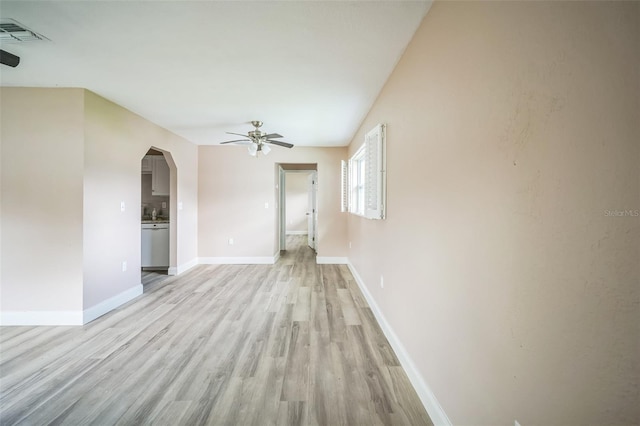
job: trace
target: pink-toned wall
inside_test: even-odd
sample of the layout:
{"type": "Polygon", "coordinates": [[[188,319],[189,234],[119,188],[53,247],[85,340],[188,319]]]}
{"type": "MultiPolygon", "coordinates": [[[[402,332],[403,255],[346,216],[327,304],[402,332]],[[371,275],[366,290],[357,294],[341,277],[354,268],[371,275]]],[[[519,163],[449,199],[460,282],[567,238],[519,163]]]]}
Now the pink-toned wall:
{"type": "Polygon", "coordinates": [[[85,118],[84,233],[84,302],[86,307],[90,307],[131,287],[140,284],[141,244],[140,221],[141,186],[141,160],[151,146],[158,148],[168,153],[170,166],[172,170],[170,228],[171,238],[170,265],[177,270],[197,261],[197,147],[178,136],[111,102],[91,92],[85,91],[85,118]],[[123,272],[120,265],[124,259],[128,264],[127,271],[123,272]],[[126,209],[124,213],[120,211],[120,201],[125,201],[126,209]],[[183,205],[182,211],[177,209],[178,202],[183,205]]]}
{"type": "Polygon", "coordinates": [[[63,317],[71,318],[82,309],[82,245],[83,161],[84,151],[83,108],[84,98],[82,89],[34,89],[0,88],[1,130],[1,216],[0,305],[2,312],[18,313],[26,311],[56,312],[63,317]]]}
{"type": "Polygon", "coordinates": [[[333,148],[319,148],[297,147],[293,149],[274,147],[268,156],[251,157],[244,146],[199,146],[198,185],[198,252],[200,258],[221,257],[273,257],[278,251],[277,211],[275,207],[277,200],[277,163],[294,163],[317,164],[318,176],[318,256],[346,257],[346,215],[340,213],[340,161],[346,157],[347,147],[333,148]],[[234,239],[234,245],[228,245],[229,237],[234,239]]]}
{"type": "Polygon", "coordinates": [[[171,191],[176,203],[172,206],[172,266],[179,270],[197,262],[197,150],[196,146],[91,92],[80,89],[1,88],[2,128],[2,209],[1,306],[3,323],[18,323],[24,320],[39,324],[77,323],[112,306],[110,299],[140,288],[140,239],[141,159],[152,145],[171,153],[171,166],[177,171],[172,177],[171,191]],[[122,271],[122,261],[127,261],[127,271],[122,271]],[[120,211],[121,202],[125,202],[125,212],[120,211]],[[182,211],[175,208],[178,202],[182,203],[182,211]]]}
{"type": "Polygon", "coordinates": [[[357,149],[366,131],[381,122],[387,123],[388,220],[374,222],[349,214],[349,258],[422,376],[453,424],[512,425],[516,419],[522,424],[636,424],[640,421],[639,386],[640,328],[640,96],[640,2],[438,2],[433,5],[349,147],[350,154],[357,149]],[[385,286],[378,285],[383,274],[385,286]]]}
{"type": "Polygon", "coordinates": [[[307,213],[308,207],[308,179],[309,173],[289,172],[286,175],[286,233],[307,233],[308,229],[307,213]]]}

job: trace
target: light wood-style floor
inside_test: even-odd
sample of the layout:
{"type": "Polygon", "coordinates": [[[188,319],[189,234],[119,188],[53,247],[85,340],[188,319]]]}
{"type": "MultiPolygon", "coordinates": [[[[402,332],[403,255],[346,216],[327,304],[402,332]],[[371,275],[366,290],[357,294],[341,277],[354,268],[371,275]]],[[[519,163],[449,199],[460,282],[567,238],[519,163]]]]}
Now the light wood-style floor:
{"type": "Polygon", "coordinates": [[[141,281],[145,288],[151,287],[151,285],[169,278],[167,270],[158,271],[154,271],[142,270],[141,273],[141,281]]]}
{"type": "Polygon", "coordinates": [[[425,425],[432,424],[348,269],[340,265],[315,265],[315,253],[305,245],[304,237],[292,236],[277,265],[247,265],[197,266],[182,276],[150,281],[141,297],[83,327],[0,327],[0,424],[136,425],[141,424],[174,425],[425,425]]]}

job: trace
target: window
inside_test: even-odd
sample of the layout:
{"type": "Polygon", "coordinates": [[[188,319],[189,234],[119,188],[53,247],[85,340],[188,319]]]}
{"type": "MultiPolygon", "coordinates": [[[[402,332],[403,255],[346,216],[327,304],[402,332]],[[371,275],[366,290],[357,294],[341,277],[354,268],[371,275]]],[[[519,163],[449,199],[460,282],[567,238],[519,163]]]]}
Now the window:
{"type": "Polygon", "coordinates": [[[349,211],[352,213],[364,216],[365,212],[365,179],[366,175],[365,154],[364,144],[349,161],[350,178],[349,211]]]}
{"type": "Polygon", "coordinates": [[[378,125],[366,134],[364,143],[351,158],[348,162],[342,162],[342,210],[371,219],[384,219],[384,201],[386,194],[386,174],[384,168],[384,141],[385,125],[378,125]]]}

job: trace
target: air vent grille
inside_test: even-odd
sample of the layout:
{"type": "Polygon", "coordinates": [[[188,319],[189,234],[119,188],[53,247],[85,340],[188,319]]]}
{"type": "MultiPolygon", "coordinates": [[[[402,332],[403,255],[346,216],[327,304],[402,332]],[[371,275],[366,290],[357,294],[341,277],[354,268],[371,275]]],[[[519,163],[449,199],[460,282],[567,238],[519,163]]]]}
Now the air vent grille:
{"type": "Polygon", "coordinates": [[[2,19],[0,22],[0,42],[5,43],[16,42],[21,42],[44,41],[49,39],[29,29],[13,19],[2,19]]]}

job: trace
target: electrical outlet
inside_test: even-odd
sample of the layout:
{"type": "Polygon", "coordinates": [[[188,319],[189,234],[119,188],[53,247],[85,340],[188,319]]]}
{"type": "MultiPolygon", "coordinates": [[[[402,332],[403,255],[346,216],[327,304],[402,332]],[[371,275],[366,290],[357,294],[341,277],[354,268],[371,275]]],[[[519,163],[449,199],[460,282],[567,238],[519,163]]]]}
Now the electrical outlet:
{"type": "Polygon", "coordinates": [[[384,278],[382,274],[380,277],[380,284],[381,288],[384,288],[384,278]]]}
{"type": "Polygon", "coordinates": [[[228,240],[228,244],[231,245],[235,244],[234,243],[234,242],[233,238],[229,238],[228,240]]]}
{"type": "Polygon", "coordinates": [[[166,202],[162,202],[161,205],[163,209],[166,209],[166,204],[167,206],[166,202]]]}
{"type": "Polygon", "coordinates": [[[127,270],[127,263],[126,261],[122,261],[122,272],[126,272],[127,270]]]}
{"type": "Polygon", "coordinates": [[[353,248],[352,247],[352,243],[350,240],[349,245],[349,249],[353,248]]]}
{"type": "Polygon", "coordinates": [[[122,200],[120,206],[121,212],[124,212],[125,210],[125,202],[123,201],[122,200]]]}
{"type": "Polygon", "coordinates": [[[265,209],[268,209],[269,207],[269,203],[267,202],[265,202],[265,209]]]}
{"type": "Polygon", "coordinates": [[[183,204],[184,203],[180,202],[178,204],[178,210],[183,210],[183,204]]]}

